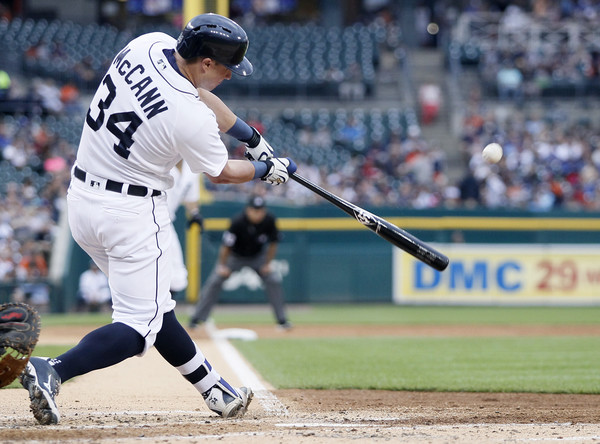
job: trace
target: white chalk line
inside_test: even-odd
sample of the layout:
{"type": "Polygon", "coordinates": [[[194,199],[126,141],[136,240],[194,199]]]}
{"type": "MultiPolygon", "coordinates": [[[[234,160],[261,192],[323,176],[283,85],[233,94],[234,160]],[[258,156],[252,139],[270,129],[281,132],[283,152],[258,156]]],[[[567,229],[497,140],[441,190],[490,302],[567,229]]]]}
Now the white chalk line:
{"type": "MultiPolygon", "coordinates": [[[[391,431],[421,433],[428,437],[431,432],[441,432],[445,430],[456,431],[462,429],[478,429],[485,428],[494,429],[510,427],[519,430],[551,427],[556,434],[556,427],[576,427],[597,426],[597,424],[569,423],[535,423],[531,424],[509,423],[505,424],[497,423],[480,423],[445,425],[389,426],[382,423],[400,420],[402,418],[378,418],[367,420],[374,423],[304,422],[277,423],[273,426],[281,428],[322,428],[337,429],[360,428],[377,428],[382,430],[391,431]]],[[[270,432],[236,432],[219,434],[184,436],[171,435],[146,437],[140,436],[135,440],[147,440],[168,439],[176,441],[215,439],[221,439],[226,437],[245,436],[265,436],[270,432]]],[[[526,438],[511,437],[511,441],[519,442],[556,441],[575,441],[579,442],[596,441],[600,439],[600,435],[588,435],[564,436],[569,433],[563,429],[561,437],[551,437],[544,435],[538,437],[526,438]]],[[[112,425],[101,424],[87,425],[64,425],[44,426],[45,429],[58,430],[112,430],[125,426],[121,423],[112,425]]],[[[193,414],[197,415],[197,411],[134,411],[122,412],[106,411],[88,412],[91,414],[111,416],[116,416],[127,413],[131,416],[143,416],[153,414],[159,414],[164,417],[165,413],[193,414]]],[[[145,429],[149,426],[157,426],[154,422],[140,424],[128,424],[126,428],[139,429],[145,429]]],[[[115,438],[115,442],[132,440],[129,438],[115,438]]],[[[14,426],[0,426],[0,430],[14,428],[14,426]]],[[[187,420],[169,424],[188,424],[187,420]]],[[[12,416],[9,418],[25,418],[12,416]]]]}
{"type": "MultiPolygon", "coordinates": [[[[319,428],[337,429],[360,428],[376,428],[389,432],[393,431],[419,433],[427,436],[436,432],[481,429],[494,429],[510,427],[516,432],[540,428],[540,432],[544,433],[544,429],[551,428],[553,433],[557,432],[556,427],[590,427],[597,426],[597,424],[580,423],[530,423],[526,424],[514,423],[481,423],[442,425],[391,426],[384,424],[404,419],[406,418],[369,418],[369,423],[359,422],[352,423],[326,422],[303,422],[277,423],[273,425],[277,428],[302,429],[319,428]]],[[[161,436],[155,435],[148,437],[141,436],[135,437],[136,441],[167,439],[173,441],[187,441],[230,438],[247,436],[251,437],[267,435],[271,432],[237,432],[218,434],[184,436],[170,435],[161,436]]],[[[540,442],[559,441],[594,442],[600,440],[600,435],[584,435],[568,436],[568,431],[563,429],[558,437],[543,435],[537,437],[525,438],[511,437],[511,441],[518,442],[540,442]]],[[[123,415],[138,416],[158,415],[162,417],[171,415],[184,414],[197,415],[198,411],[175,410],[177,411],[91,411],[86,413],[98,416],[119,416],[123,415]]],[[[71,425],[62,425],[44,426],[45,429],[54,430],[112,430],[124,427],[123,423],[117,424],[71,425]]],[[[153,421],[148,423],[138,424],[127,424],[126,428],[143,430],[150,426],[157,426],[153,421]]],[[[25,419],[25,416],[4,416],[3,419],[25,419]]],[[[131,441],[131,437],[113,439],[114,442],[131,441]]],[[[189,424],[189,421],[179,421],[168,425],[189,424]]],[[[0,425],[0,429],[13,429],[15,425],[9,426],[0,425]]]]}
{"type": "Polygon", "coordinates": [[[213,323],[209,321],[204,324],[207,332],[232,370],[233,370],[244,386],[251,387],[254,392],[254,396],[268,414],[276,416],[287,416],[288,412],[287,409],[276,396],[267,389],[258,376],[249,366],[237,350],[231,344],[227,339],[218,334],[218,330],[213,323]]]}

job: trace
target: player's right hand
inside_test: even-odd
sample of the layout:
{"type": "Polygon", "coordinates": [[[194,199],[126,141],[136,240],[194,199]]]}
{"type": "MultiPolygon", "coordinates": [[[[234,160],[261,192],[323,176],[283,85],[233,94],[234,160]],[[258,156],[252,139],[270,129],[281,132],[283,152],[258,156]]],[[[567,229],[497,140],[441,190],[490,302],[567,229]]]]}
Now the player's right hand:
{"type": "MultiPolygon", "coordinates": [[[[274,154],[274,150],[261,134],[254,128],[252,128],[259,140],[257,144],[253,148],[248,143],[245,154],[245,157],[252,161],[263,161],[272,158],[274,154]]],[[[252,140],[255,140],[254,136],[252,140]]]]}
{"type": "Polygon", "coordinates": [[[272,158],[265,161],[267,168],[267,172],[261,179],[273,185],[278,185],[287,182],[289,179],[289,174],[295,173],[297,167],[293,160],[286,158],[272,158]]]}

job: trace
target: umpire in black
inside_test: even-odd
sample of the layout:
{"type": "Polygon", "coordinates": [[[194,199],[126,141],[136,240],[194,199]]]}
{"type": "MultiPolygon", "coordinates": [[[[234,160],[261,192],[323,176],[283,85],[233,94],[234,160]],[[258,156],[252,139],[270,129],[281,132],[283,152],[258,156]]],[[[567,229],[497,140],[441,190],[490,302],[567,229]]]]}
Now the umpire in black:
{"type": "Polygon", "coordinates": [[[273,309],[278,325],[283,329],[290,329],[291,325],[286,316],[281,279],[281,274],[272,269],[271,264],[276,254],[280,235],[274,215],[266,210],[264,197],[253,195],[249,200],[243,212],[232,218],[230,228],[224,232],[217,263],[201,291],[201,298],[197,305],[189,327],[194,327],[198,324],[206,321],[212,309],[217,302],[224,282],[232,273],[246,267],[252,268],[262,279],[267,297],[273,309]]]}

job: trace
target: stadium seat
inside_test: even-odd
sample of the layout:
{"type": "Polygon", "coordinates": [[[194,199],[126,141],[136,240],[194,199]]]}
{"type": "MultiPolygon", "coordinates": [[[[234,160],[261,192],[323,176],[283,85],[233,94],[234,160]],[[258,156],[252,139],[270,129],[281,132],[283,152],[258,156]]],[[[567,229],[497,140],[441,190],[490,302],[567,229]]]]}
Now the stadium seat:
{"type": "MultiPolygon", "coordinates": [[[[359,66],[361,80],[366,86],[367,91],[372,92],[378,57],[378,45],[382,38],[381,30],[376,27],[357,24],[344,28],[319,26],[314,24],[298,25],[276,25],[248,28],[250,43],[247,55],[257,68],[253,75],[248,80],[235,77],[218,91],[222,94],[300,95],[337,96],[339,87],[350,66],[359,66]]],[[[6,46],[22,53],[42,43],[54,51],[65,52],[51,68],[46,61],[29,60],[25,67],[32,74],[49,76],[61,81],[72,80],[74,67],[86,59],[94,70],[100,70],[133,36],[152,31],[161,31],[176,37],[180,31],[171,25],[139,28],[136,32],[118,31],[113,26],[93,24],[83,25],[70,21],[21,19],[16,18],[9,22],[5,20],[0,24],[0,38],[6,46]]]]}

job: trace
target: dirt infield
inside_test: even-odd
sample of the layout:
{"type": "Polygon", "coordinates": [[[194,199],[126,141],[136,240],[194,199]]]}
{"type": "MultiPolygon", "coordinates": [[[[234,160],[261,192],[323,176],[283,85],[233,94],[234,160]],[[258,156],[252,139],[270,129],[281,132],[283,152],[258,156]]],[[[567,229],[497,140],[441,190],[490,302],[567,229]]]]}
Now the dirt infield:
{"type": "MultiPolygon", "coordinates": [[[[600,395],[548,395],[493,393],[447,393],[362,391],[270,390],[258,393],[244,419],[222,420],[212,414],[194,389],[152,349],[144,358],[133,358],[113,367],[79,377],[63,386],[58,401],[62,416],[60,425],[43,427],[37,424],[28,410],[27,392],[18,389],[2,390],[0,394],[0,442],[42,441],[47,442],[93,442],[98,443],[187,442],[196,443],[214,440],[230,443],[350,443],[385,442],[430,443],[463,442],[476,443],[525,442],[600,442],[600,395]],[[274,411],[268,407],[273,394],[282,406],[274,411]]],[[[447,328],[407,327],[361,328],[360,334],[431,335],[508,335],[545,334],[540,328],[516,330],[506,327],[476,329],[471,326],[447,328]]],[[[280,335],[303,337],[357,334],[356,330],[342,327],[298,327],[289,333],[278,332],[271,327],[254,328],[261,337],[280,335]]],[[[213,341],[201,329],[192,333],[202,350],[221,373],[233,383],[238,383],[236,375],[225,363],[213,341]]],[[[77,342],[88,329],[60,327],[44,329],[40,342],[50,344],[77,342]]],[[[552,334],[600,335],[599,327],[585,327],[557,332],[553,326],[552,334]]]]}

